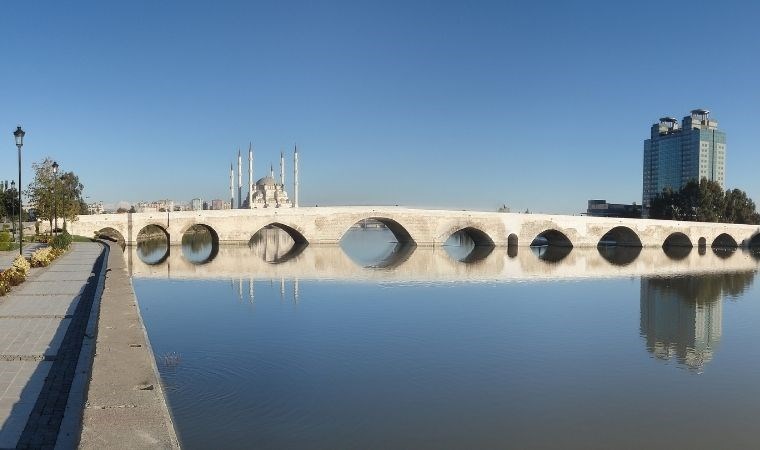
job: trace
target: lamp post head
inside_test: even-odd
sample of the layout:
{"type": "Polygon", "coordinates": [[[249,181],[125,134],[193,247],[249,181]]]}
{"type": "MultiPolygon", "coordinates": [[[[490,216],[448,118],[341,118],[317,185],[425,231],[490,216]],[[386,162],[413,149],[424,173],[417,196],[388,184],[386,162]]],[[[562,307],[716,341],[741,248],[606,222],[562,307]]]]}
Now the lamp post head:
{"type": "Polygon", "coordinates": [[[17,128],[14,132],[13,134],[15,138],[16,144],[20,148],[23,144],[23,139],[25,135],[25,133],[20,126],[17,126],[17,128]]]}
{"type": "Polygon", "coordinates": [[[56,174],[58,170],[59,166],[58,163],[54,161],[52,165],[52,169],[54,174],[56,174]]]}

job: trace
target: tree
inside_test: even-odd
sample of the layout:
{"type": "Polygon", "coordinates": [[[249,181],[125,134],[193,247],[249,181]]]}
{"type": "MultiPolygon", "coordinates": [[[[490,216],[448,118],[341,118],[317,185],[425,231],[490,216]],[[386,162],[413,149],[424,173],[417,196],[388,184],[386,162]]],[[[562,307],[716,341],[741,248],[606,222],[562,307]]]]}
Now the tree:
{"type": "Polygon", "coordinates": [[[33,180],[28,187],[28,195],[31,203],[34,207],[37,217],[48,221],[52,230],[55,216],[62,217],[65,225],[67,221],[74,220],[80,211],[81,195],[84,188],[77,175],[72,172],[65,172],[59,176],[53,172],[53,160],[48,157],[41,162],[31,164],[35,174],[33,180]]]}
{"type": "Polygon", "coordinates": [[[723,191],[718,183],[704,178],[699,182],[691,181],[678,191],[666,188],[652,200],[649,213],[650,218],[672,220],[733,223],[760,224],[760,216],[757,212],[753,201],[747,197],[746,193],[738,189],[723,191]]]}
{"type": "Polygon", "coordinates": [[[75,220],[81,209],[81,205],[82,201],[81,197],[84,187],[80,181],[78,176],[72,172],[66,172],[61,175],[57,181],[57,185],[56,190],[59,203],[58,211],[59,216],[63,217],[65,226],[67,220],[71,221],[75,220]]]}
{"type": "Polygon", "coordinates": [[[39,219],[48,220],[51,230],[53,229],[54,209],[54,200],[53,196],[56,177],[53,171],[53,163],[55,162],[48,157],[41,162],[31,164],[35,175],[33,181],[29,184],[27,193],[30,203],[36,212],[36,215],[39,219]]]}

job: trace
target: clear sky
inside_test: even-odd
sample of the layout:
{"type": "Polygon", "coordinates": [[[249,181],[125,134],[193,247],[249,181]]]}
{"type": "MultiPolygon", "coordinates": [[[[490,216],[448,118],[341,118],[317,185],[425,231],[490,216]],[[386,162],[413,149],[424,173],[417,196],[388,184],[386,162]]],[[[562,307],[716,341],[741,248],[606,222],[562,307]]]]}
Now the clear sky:
{"type": "Polygon", "coordinates": [[[158,199],[228,198],[229,165],[252,140],[256,151],[256,177],[262,177],[269,161],[277,165],[280,150],[287,150],[286,183],[292,182],[291,147],[297,142],[301,159],[301,204],[383,204],[492,210],[505,203],[515,211],[574,213],[585,211],[587,199],[602,198],[615,202],[641,202],[642,148],[652,123],[665,114],[680,118],[696,107],[709,108],[727,135],[727,183],[760,201],[760,129],[755,118],[760,107],[760,28],[757,24],[760,8],[751,2],[670,2],[390,2],[248,2],[134,1],[114,2],[4,1],[0,33],[0,128],[5,129],[5,156],[0,161],[0,179],[16,178],[16,153],[11,133],[19,123],[27,130],[23,176],[29,181],[30,163],[48,156],[80,175],[90,199],[110,203],[158,199]]]}

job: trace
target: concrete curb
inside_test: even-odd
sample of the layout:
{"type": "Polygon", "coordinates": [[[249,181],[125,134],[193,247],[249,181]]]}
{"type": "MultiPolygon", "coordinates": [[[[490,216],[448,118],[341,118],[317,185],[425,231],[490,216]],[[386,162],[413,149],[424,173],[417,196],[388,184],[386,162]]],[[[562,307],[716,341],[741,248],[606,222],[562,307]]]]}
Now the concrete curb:
{"type": "Polygon", "coordinates": [[[79,447],[87,449],[114,448],[155,448],[176,449],[180,446],[153,353],[142,319],[131,281],[126,270],[122,252],[113,243],[102,241],[109,248],[104,287],[100,303],[94,356],[83,416],[79,447]]]}

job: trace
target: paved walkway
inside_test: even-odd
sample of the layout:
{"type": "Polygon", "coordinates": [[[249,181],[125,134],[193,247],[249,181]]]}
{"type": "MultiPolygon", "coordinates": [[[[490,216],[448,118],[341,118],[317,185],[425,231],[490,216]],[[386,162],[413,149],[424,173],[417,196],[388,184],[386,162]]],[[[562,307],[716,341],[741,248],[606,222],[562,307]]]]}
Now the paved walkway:
{"type": "MultiPolygon", "coordinates": [[[[95,243],[74,243],[71,251],[45,269],[33,269],[27,281],[13,289],[7,296],[0,298],[0,448],[54,448],[60,432],[66,427],[65,414],[71,393],[77,384],[75,377],[76,368],[83,342],[87,339],[86,328],[92,304],[95,297],[104,253],[102,245],[95,243]]],[[[38,246],[31,244],[23,250],[29,254],[38,246]]],[[[6,259],[0,259],[0,268],[4,265],[6,259]]]]}
{"type": "MultiPolygon", "coordinates": [[[[18,249],[10,251],[0,251],[0,270],[4,270],[11,266],[13,260],[19,255],[18,249]]],[[[34,251],[42,247],[46,244],[34,243],[29,243],[24,245],[23,254],[28,259],[34,251]]]]}

